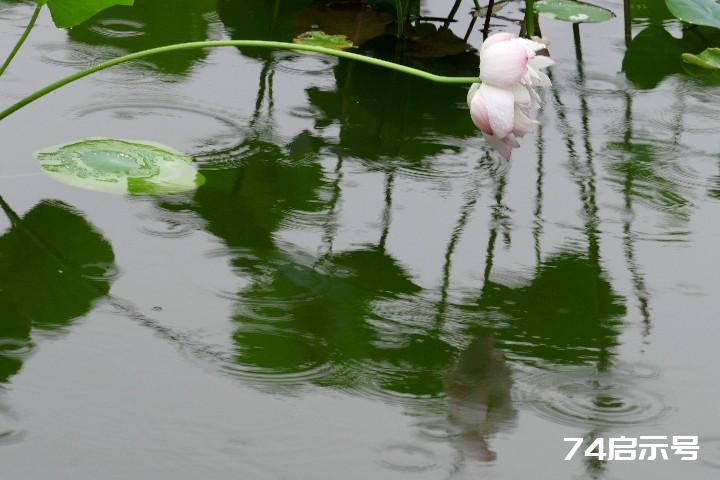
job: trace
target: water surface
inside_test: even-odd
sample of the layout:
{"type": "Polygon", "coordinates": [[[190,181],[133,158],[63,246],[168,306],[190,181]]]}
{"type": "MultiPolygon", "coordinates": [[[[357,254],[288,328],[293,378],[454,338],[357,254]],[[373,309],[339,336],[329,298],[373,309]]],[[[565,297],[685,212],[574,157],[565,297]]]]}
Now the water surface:
{"type": "MultiPolygon", "coordinates": [[[[388,478],[537,478],[539,467],[551,478],[714,478],[720,465],[719,383],[714,380],[717,361],[720,216],[720,85],[686,75],[668,52],[693,49],[693,37],[651,1],[633,9],[632,53],[626,54],[621,1],[599,1],[619,14],[611,23],[581,26],[578,38],[568,24],[541,19],[542,34],[551,39],[553,89],[545,91],[540,130],[524,139],[509,165],[496,161],[469,119],[463,87],[440,85],[369,66],[312,55],[233,48],[180,52],[118,67],[65,88],[2,121],[0,248],[0,470],[5,479],[388,478]],[[43,176],[32,152],[87,137],[110,137],[159,142],[194,155],[206,183],[193,193],[153,196],[121,196],[76,189],[43,176]],[[700,435],[702,461],[602,463],[563,459],[569,448],[562,437],[606,437],[622,435],[700,435]]],[[[50,81],[112,56],[180,41],[229,38],[262,38],[286,41],[315,23],[343,24],[305,1],[274,3],[263,0],[136,1],[136,8],[113,8],[72,31],[55,30],[46,11],[2,82],[0,99],[6,105],[50,81]]],[[[446,35],[441,22],[417,26],[408,45],[397,45],[391,18],[375,13],[356,32],[362,52],[446,74],[475,75],[478,53],[453,40],[429,53],[423,39],[446,35]]],[[[0,0],[0,43],[5,51],[20,34],[34,7],[28,3],[0,0]]],[[[510,4],[492,28],[516,31],[521,5],[510,4]]],[[[471,1],[465,3],[450,26],[457,38],[466,35],[471,1]]],[[[423,16],[446,17],[450,2],[423,2],[423,16]]],[[[476,25],[467,40],[477,49],[483,38],[476,25]]]]}

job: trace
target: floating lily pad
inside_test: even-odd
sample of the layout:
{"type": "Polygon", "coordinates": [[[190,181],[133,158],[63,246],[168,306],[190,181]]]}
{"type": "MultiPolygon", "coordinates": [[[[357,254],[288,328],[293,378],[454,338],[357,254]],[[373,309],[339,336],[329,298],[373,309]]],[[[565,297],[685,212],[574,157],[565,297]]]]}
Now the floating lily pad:
{"type": "Polygon", "coordinates": [[[571,0],[539,0],[534,3],[534,8],[537,13],[558,20],[575,23],[595,23],[609,20],[615,16],[613,12],[604,8],[586,3],[579,2],[571,0]]]}
{"type": "Polygon", "coordinates": [[[720,70],[720,48],[708,48],[698,55],[687,53],[683,53],[682,56],[683,61],[690,64],[706,69],[713,70],[720,70]]]}
{"type": "Polygon", "coordinates": [[[173,193],[193,190],[204,183],[204,178],[196,169],[192,162],[192,157],[159,144],[103,138],[91,138],[40,151],[36,155],[44,171],[54,178],[64,183],[78,187],[113,193],[149,194],[158,193],[173,193]]]}
{"type": "Polygon", "coordinates": [[[353,42],[348,40],[345,35],[329,35],[321,31],[314,30],[299,35],[293,39],[293,43],[317,46],[339,50],[347,50],[353,47],[353,42]]]}

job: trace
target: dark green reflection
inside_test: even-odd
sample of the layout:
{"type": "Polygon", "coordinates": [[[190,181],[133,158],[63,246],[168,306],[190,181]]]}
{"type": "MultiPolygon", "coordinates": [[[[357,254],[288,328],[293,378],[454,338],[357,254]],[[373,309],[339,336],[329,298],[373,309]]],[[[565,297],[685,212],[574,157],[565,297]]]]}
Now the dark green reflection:
{"type": "Polygon", "coordinates": [[[611,284],[599,266],[583,252],[569,250],[558,253],[543,261],[532,278],[526,285],[515,287],[489,282],[484,288],[477,305],[480,310],[499,320],[497,338],[503,341],[503,348],[516,356],[533,362],[537,361],[566,364],[605,363],[612,348],[616,345],[622,318],[626,311],[623,299],[613,291],[611,284]]]}
{"type": "Polygon", "coordinates": [[[241,152],[240,167],[223,170],[202,170],[207,183],[196,192],[194,199],[197,212],[208,221],[208,230],[224,240],[229,247],[247,249],[263,254],[267,250],[275,250],[273,236],[285,218],[297,212],[316,212],[323,208],[319,189],[325,184],[322,169],[317,162],[317,153],[324,144],[322,140],[306,132],[299,135],[285,148],[254,138],[249,138],[234,149],[241,152]]]}
{"type": "Polygon", "coordinates": [[[668,9],[664,0],[630,0],[629,3],[632,20],[633,23],[644,24],[648,23],[655,24],[661,24],[668,20],[675,19],[668,9]]]}
{"type": "MultiPolygon", "coordinates": [[[[320,128],[337,123],[341,129],[337,150],[341,155],[358,158],[368,161],[388,160],[410,166],[429,161],[442,152],[461,152],[464,139],[477,137],[477,132],[463,108],[467,93],[466,88],[438,84],[357,63],[340,62],[334,71],[336,83],[335,89],[327,90],[314,87],[308,90],[309,101],[321,111],[316,125],[320,128]]],[[[422,60],[422,67],[431,71],[448,75],[474,75],[478,70],[479,60],[475,53],[468,53],[447,58],[422,60]]],[[[374,44],[374,54],[393,59],[394,37],[385,37],[374,44]]],[[[408,60],[404,63],[417,65],[418,62],[408,60]]]]}
{"type": "Polygon", "coordinates": [[[680,164],[682,157],[682,146],[670,142],[645,138],[633,138],[631,129],[623,142],[609,143],[608,148],[611,161],[609,170],[610,180],[626,197],[626,201],[639,200],[667,214],[680,219],[686,219],[690,213],[691,204],[686,178],[689,173],[684,171],[680,164]]]}
{"type": "MultiPolygon", "coordinates": [[[[297,19],[299,12],[315,3],[313,0],[218,0],[217,8],[221,19],[229,35],[234,39],[272,40],[289,42],[298,34],[310,29],[300,29],[297,24],[297,19]]],[[[243,54],[261,59],[268,59],[273,56],[273,52],[265,49],[243,49],[243,54]]]]}
{"type": "Polygon", "coordinates": [[[673,36],[660,25],[651,25],[635,36],[628,47],[623,62],[622,68],[629,80],[640,88],[648,89],[656,87],[666,76],[682,71],[681,53],[683,53],[681,41],[673,36]]]}
{"type": "Polygon", "coordinates": [[[87,313],[95,301],[109,292],[114,262],[114,256],[111,246],[87,221],[82,215],[71,207],[58,201],[42,201],[21,218],[17,217],[3,200],[2,205],[12,224],[11,229],[0,237],[0,384],[19,371],[22,363],[21,356],[31,345],[31,329],[38,328],[47,332],[61,330],[71,324],[72,320],[87,313]]]}
{"type": "MultiPolygon", "coordinates": [[[[208,26],[207,15],[215,11],[215,0],[136,0],[133,7],[113,7],[102,12],[83,24],[68,31],[71,40],[94,46],[109,46],[119,48],[125,53],[129,53],[176,43],[207,40],[208,36],[208,26]]],[[[206,50],[196,49],[148,57],[144,62],[148,62],[162,72],[177,75],[187,74],[193,65],[205,58],[207,54],[206,50]]]]}
{"type": "Polygon", "coordinates": [[[682,37],[676,38],[667,31],[661,23],[652,23],[636,35],[629,44],[623,59],[622,70],[633,84],[642,89],[654,89],[665,77],[685,71],[687,67],[681,60],[681,53],[699,53],[708,47],[720,45],[720,32],[716,29],[693,26],[689,27],[684,26],[682,30],[682,37]]]}

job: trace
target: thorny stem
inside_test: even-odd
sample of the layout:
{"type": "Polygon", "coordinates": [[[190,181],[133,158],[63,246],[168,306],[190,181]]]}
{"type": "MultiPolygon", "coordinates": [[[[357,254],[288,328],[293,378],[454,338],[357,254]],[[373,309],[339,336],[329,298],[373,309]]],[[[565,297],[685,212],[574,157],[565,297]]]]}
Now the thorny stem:
{"type": "Polygon", "coordinates": [[[70,75],[40,89],[0,112],[0,120],[4,119],[21,108],[66,85],[92,74],[123,63],[154,55],[173,51],[206,48],[227,47],[250,47],[284,49],[317,53],[329,55],[367,63],[439,83],[452,84],[471,84],[479,81],[478,77],[460,77],[436,75],[422,70],[367,56],[349,52],[317,46],[282,42],[254,40],[221,40],[219,41],[205,41],[174,44],[142,51],[118,57],[101,63],[70,75]]]}

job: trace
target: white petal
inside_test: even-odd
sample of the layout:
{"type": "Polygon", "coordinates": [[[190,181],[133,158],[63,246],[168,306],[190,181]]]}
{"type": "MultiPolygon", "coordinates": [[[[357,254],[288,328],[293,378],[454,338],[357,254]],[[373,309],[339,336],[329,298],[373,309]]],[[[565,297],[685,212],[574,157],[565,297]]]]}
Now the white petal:
{"type": "Polygon", "coordinates": [[[471,104],[472,99],[475,95],[480,86],[480,83],[473,83],[470,88],[467,95],[467,103],[469,107],[471,104]]]}
{"type": "Polygon", "coordinates": [[[476,127],[485,133],[491,135],[494,133],[490,122],[486,99],[485,98],[479,89],[473,96],[469,104],[471,119],[476,127]]]}
{"type": "Polygon", "coordinates": [[[529,56],[528,52],[520,43],[513,41],[505,41],[496,43],[487,48],[481,56],[480,65],[480,77],[483,82],[500,87],[509,87],[513,84],[519,82],[527,71],[529,56]]]}
{"type": "Polygon", "coordinates": [[[519,38],[515,41],[522,43],[525,48],[530,52],[534,53],[540,50],[547,48],[545,44],[531,40],[523,38],[519,38]]]}
{"type": "Polygon", "coordinates": [[[517,137],[523,137],[527,133],[532,132],[538,122],[531,119],[519,108],[516,107],[514,115],[514,120],[513,135],[517,137]]]}
{"type": "Polygon", "coordinates": [[[529,94],[530,92],[531,100],[531,108],[534,108],[540,105],[542,99],[541,98],[537,92],[532,88],[531,87],[527,87],[529,94]]]}
{"type": "Polygon", "coordinates": [[[532,67],[528,66],[527,70],[522,79],[521,83],[529,87],[538,86],[544,87],[548,87],[552,85],[550,80],[548,76],[543,72],[532,67]]]}
{"type": "Polygon", "coordinates": [[[536,55],[529,61],[529,65],[533,68],[538,69],[546,68],[556,63],[551,58],[543,55],[536,55]]]}
{"type": "Polygon", "coordinates": [[[536,85],[542,87],[548,87],[552,86],[552,85],[551,81],[547,74],[541,71],[537,70],[534,71],[535,75],[536,73],[537,78],[533,83],[533,85],[536,85]]]}
{"type": "Polygon", "coordinates": [[[482,98],[487,111],[487,115],[491,130],[491,134],[498,138],[502,139],[512,132],[514,123],[514,113],[515,109],[514,102],[514,96],[511,90],[499,88],[486,84],[482,84],[476,96],[482,98]]]}
{"type": "Polygon", "coordinates": [[[488,38],[483,41],[481,48],[481,57],[483,52],[492,45],[497,43],[506,41],[517,38],[517,34],[506,32],[501,32],[489,36],[488,38]]]}
{"type": "Polygon", "coordinates": [[[521,84],[515,84],[512,89],[515,104],[527,112],[533,105],[533,99],[530,92],[532,90],[521,84]]]}

